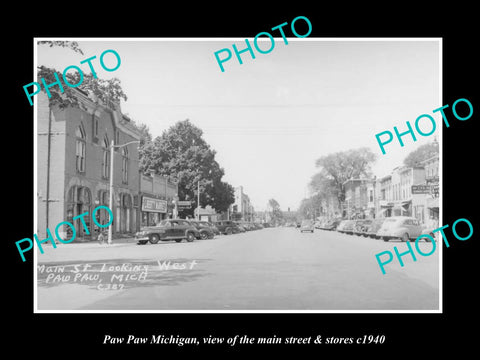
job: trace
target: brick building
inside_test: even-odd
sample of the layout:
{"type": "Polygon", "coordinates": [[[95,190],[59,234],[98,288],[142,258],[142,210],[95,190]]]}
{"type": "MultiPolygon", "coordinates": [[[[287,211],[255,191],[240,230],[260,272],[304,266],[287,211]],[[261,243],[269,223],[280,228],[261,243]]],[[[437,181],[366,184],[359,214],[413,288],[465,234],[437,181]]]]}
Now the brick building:
{"type": "Polygon", "coordinates": [[[345,191],[345,197],[344,210],[347,218],[351,219],[372,217],[374,210],[374,195],[373,191],[374,181],[373,179],[349,179],[343,183],[345,191]]]}
{"type": "MultiPolygon", "coordinates": [[[[97,103],[85,93],[76,89],[75,93],[81,107],[68,107],[61,109],[57,106],[50,107],[49,99],[43,91],[37,95],[37,225],[36,232],[41,240],[46,238],[46,227],[53,231],[58,223],[65,221],[73,223],[76,230],[76,241],[84,241],[96,238],[99,229],[92,220],[92,211],[99,205],[109,206],[110,156],[110,146],[112,139],[116,146],[140,140],[140,134],[129,118],[121,113],[119,104],[108,106],[97,103]],[[91,234],[86,233],[80,219],[72,219],[85,212],[89,214],[83,218],[91,234]]],[[[139,193],[138,144],[135,143],[114,149],[113,198],[113,210],[114,217],[112,228],[114,235],[134,233],[139,227],[139,193]]],[[[103,211],[97,211],[97,219],[98,223],[106,223],[109,215],[103,211]]],[[[65,225],[64,232],[60,231],[64,239],[69,239],[70,228],[65,225]]]]}
{"type": "Polygon", "coordinates": [[[176,217],[174,204],[173,200],[178,197],[178,184],[170,181],[165,177],[153,174],[148,175],[146,174],[141,174],[140,177],[141,226],[154,226],[161,220],[169,217],[174,218],[176,217]]]}

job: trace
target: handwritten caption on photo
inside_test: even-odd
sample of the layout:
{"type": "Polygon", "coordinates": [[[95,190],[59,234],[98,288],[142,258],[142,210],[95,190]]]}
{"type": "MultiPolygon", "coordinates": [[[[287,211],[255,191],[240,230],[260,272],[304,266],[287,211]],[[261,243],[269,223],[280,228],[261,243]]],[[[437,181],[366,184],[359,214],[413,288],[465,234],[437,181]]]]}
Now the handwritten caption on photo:
{"type": "MultiPolygon", "coordinates": [[[[87,285],[98,290],[121,290],[125,289],[129,286],[136,286],[145,284],[149,276],[155,273],[158,275],[164,272],[171,271],[194,270],[199,263],[197,260],[179,261],[181,260],[150,260],[152,261],[121,263],[94,263],[54,265],[42,264],[37,266],[38,282],[39,286],[50,286],[66,284],[74,284],[87,285]]],[[[156,276],[153,280],[158,282],[156,276]]]]}

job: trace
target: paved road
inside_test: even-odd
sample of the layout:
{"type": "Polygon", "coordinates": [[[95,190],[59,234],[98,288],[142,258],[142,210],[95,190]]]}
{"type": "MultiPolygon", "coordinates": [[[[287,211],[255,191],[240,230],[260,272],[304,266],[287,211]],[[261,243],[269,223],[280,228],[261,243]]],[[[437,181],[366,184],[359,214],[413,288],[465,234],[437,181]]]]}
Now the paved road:
{"type": "MultiPolygon", "coordinates": [[[[393,250],[393,245],[406,250],[406,243],[390,242],[320,230],[310,233],[301,233],[295,228],[268,228],[261,230],[186,243],[164,242],[139,246],[132,242],[107,246],[94,243],[82,244],[59,244],[57,248],[46,249],[44,254],[37,253],[38,305],[40,310],[241,310],[439,310],[439,251],[428,257],[417,256],[416,263],[408,256],[404,256],[405,266],[401,268],[397,261],[386,266],[386,275],[382,275],[374,255],[385,250],[393,250]]],[[[422,251],[427,254],[431,248],[431,243],[420,243],[422,251]]]]}

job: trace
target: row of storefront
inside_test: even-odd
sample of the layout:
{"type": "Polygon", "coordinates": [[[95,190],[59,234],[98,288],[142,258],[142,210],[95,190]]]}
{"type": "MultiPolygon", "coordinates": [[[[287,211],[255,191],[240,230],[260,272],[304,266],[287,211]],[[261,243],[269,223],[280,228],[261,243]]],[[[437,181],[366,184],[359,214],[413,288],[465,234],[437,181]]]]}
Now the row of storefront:
{"type": "Polygon", "coordinates": [[[363,179],[350,179],[344,183],[346,199],[341,210],[341,216],[348,219],[365,218],[373,218],[397,216],[413,216],[421,223],[438,227],[439,221],[439,160],[438,155],[425,160],[416,167],[401,166],[396,168],[388,175],[381,178],[363,179]]]}

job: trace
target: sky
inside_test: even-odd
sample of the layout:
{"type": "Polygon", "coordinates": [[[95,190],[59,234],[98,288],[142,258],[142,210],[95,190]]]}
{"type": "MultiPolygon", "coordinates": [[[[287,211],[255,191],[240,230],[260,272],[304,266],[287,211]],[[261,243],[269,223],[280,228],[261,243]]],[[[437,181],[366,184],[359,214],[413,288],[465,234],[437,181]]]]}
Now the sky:
{"type": "MultiPolygon", "coordinates": [[[[264,210],[270,198],[276,199],[283,210],[296,209],[303,198],[309,195],[308,182],[317,171],[315,161],[323,155],[368,146],[378,157],[371,170],[378,177],[387,175],[394,168],[402,164],[404,158],[419,146],[432,141],[435,135],[441,140],[441,116],[431,111],[441,106],[441,68],[440,43],[438,39],[362,39],[288,38],[288,45],[280,38],[276,39],[273,51],[264,55],[254,49],[255,59],[247,52],[242,54],[242,66],[233,54],[231,59],[223,64],[226,72],[221,72],[214,55],[216,51],[236,45],[241,50],[246,46],[243,38],[173,39],[47,39],[40,40],[77,40],[84,56],[65,48],[38,46],[37,63],[63,71],[68,65],[77,65],[86,73],[90,72],[88,65],[79,62],[95,55],[92,63],[99,77],[106,79],[118,77],[129,100],[121,103],[122,110],[137,122],[147,124],[154,138],[179,121],[187,119],[203,130],[203,137],[217,153],[216,159],[225,171],[224,180],[236,187],[242,186],[256,210],[264,210]],[[374,135],[398,127],[399,131],[407,131],[406,120],[414,126],[416,118],[423,114],[434,116],[438,130],[431,136],[424,137],[417,135],[415,143],[409,135],[403,137],[405,146],[401,147],[396,139],[385,147],[386,155],[382,154],[374,135]],[[105,71],[99,64],[100,55],[107,49],[114,49],[121,57],[120,67],[112,72],[105,71]]],[[[116,61],[112,54],[105,54],[106,67],[115,67],[116,61]]],[[[420,128],[426,133],[432,128],[429,122],[419,122],[420,128]]],[[[261,49],[268,49],[270,42],[267,37],[266,43],[258,42],[261,49]]]]}

